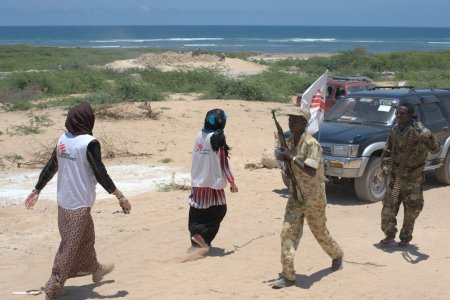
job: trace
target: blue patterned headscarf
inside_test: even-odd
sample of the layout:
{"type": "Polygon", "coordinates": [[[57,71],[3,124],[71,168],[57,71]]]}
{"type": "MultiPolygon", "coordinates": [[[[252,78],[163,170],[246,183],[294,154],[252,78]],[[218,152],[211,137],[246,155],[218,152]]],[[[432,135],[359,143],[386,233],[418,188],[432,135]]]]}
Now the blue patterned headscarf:
{"type": "Polygon", "coordinates": [[[226,143],[226,139],[224,134],[224,130],[226,123],[227,117],[225,113],[222,109],[214,109],[207,112],[205,119],[204,126],[202,131],[208,133],[215,132],[211,137],[211,144],[213,151],[217,152],[220,147],[224,147],[225,155],[228,156],[230,148],[226,143]]]}
{"type": "Polygon", "coordinates": [[[220,109],[215,109],[208,111],[205,118],[204,126],[202,130],[204,132],[210,133],[220,129],[222,130],[225,128],[226,122],[227,117],[224,111],[220,109]]]}

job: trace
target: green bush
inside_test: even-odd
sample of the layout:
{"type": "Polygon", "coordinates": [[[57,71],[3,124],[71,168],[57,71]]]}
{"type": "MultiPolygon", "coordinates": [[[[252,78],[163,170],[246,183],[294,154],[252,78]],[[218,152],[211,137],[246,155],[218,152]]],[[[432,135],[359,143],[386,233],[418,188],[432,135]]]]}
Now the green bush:
{"type": "Polygon", "coordinates": [[[264,101],[269,99],[265,96],[263,87],[254,84],[246,81],[236,80],[221,80],[216,82],[216,84],[213,88],[209,93],[208,96],[219,99],[238,99],[255,100],[264,101]]]}
{"type": "Polygon", "coordinates": [[[30,87],[36,87],[44,95],[60,95],[76,93],[82,93],[95,91],[106,87],[105,80],[107,77],[101,72],[88,69],[84,69],[76,71],[48,72],[24,72],[11,74],[6,77],[0,86],[1,90],[23,91],[30,87]]]}
{"type": "Polygon", "coordinates": [[[112,93],[113,98],[117,98],[126,101],[156,101],[163,100],[164,97],[161,91],[156,87],[152,85],[141,82],[129,78],[125,78],[118,81],[112,93]]]}
{"type": "Polygon", "coordinates": [[[216,79],[224,77],[217,70],[204,68],[194,69],[179,70],[168,72],[163,72],[157,69],[153,68],[144,71],[140,71],[141,76],[143,81],[154,86],[163,91],[168,92],[176,93],[203,92],[208,90],[213,86],[216,79]]]}
{"type": "MultiPolygon", "coordinates": [[[[11,110],[25,110],[32,107],[69,106],[86,100],[94,104],[108,104],[127,101],[154,101],[163,100],[166,93],[201,93],[204,97],[224,99],[237,99],[287,102],[296,94],[303,91],[328,68],[331,75],[364,75],[377,80],[387,80],[381,72],[388,71],[395,73],[389,80],[404,80],[417,87],[449,87],[450,68],[450,50],[430,52],[417,52],[371,53],[362,48],[340,52],[329,57],[312,57],[306,60],[285,59],[271,64],[268,71],[258,74],[237,79],[225,77],[219,69],[187,69],[168,72],[163,72],[155,68],[128,70],[120,72],[109,69],[94,68],[90,65],[101,65],[119,59],[133,58],[147,52],[161,52],[161,50],[141,49],[93,49],[16,46],[0,46],[0,71],[18,71],[6,75],[0,82],[0,101],[13,104],[11,110]],[[24,72],[19,70],[37,69],[42,71],[24,72]],[[46,100],[33,105],[33,100],[46,100]]],[[[227,53],[227,57],[237,57],[245,59],[255,54],[248,52],[227,53]]]]}
{"type": "Polygon", "coordinates": [[[63,71],[81,69],[90,65],[103,65],[118,60],[136,58],[145,53],[159,53],[165,51],[164,49],[135,48],[131,49],[104,49],[82,48],[71,48],[45,47],[22,45],[16,45],[12,46],[6,45],[0,47],[0,71],[6,71],[41,70],[59,70],[60,65],[63,71]]]}

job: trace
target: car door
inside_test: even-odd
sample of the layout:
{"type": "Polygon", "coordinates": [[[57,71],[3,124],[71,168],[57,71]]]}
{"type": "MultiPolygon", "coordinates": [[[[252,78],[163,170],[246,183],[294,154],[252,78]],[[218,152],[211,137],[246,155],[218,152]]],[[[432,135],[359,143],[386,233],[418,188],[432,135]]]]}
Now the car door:
{"type": "Polygon", "coordinates": [[[449,134],[448,131],[449,127],[439,100],[435,95],[428,95],[420,97],[420,105],[422,113],[422,121],[423,125],[433,132],[435,136],[442,145],[444,144],[449,134]]]}

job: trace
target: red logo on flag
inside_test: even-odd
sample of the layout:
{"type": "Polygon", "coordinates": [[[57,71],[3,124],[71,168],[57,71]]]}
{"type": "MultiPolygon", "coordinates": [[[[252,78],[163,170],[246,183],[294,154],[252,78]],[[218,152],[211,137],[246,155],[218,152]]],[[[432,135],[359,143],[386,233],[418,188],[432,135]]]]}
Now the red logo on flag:
{"type": "Polygon", "coordinates": [[[312,97],[310,108],[311,109],[319,108],[319,111],[324,111],[325,109],[325,104],[322,92],[321,90],[318,90],[316,94],[312,97]]]}
{"type": "Polygon", "coordinates": [[[58,147],[59,148],[59,152],[61,153],[65,153],[66,151],[65,145],[61,142],[58,147]]]}

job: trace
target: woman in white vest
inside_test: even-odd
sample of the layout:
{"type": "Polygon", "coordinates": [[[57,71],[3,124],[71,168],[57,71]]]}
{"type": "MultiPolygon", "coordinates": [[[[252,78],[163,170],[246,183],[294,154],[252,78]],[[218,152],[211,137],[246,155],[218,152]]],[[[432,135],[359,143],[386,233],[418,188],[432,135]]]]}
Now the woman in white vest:
{"type": "Polygon", "coordinates": [[[226,142],[224,130],[226,123],[226,115],[224,111],[220,109],[213,109],[207,113],[203,128],[196,137],[192,153],[191,184],[192,188],[189,198],[189,202],[190,208],[188,226],[190,233],[192,246],[209,249],[212,241],[218,232],[220,224],[225,216],[227,209],[225,194],[224,190],[228,181],[230,184],[230,189],[232,193],[239,192],[229,166],[228,157],[229,147],[226,142]]]}
{"type": "Polygon", "coordinates": [[[122,193],[118,190],[109,176],[101,159],[101,151],[100,144],[92,135],[95,119],[94,111],[89,103],[82,103],[69,110],[65,125],[68,131],[60,137],[50,159],[42,171],[35,187],[25,200],[26,209],[32,209],[38,198],[40,192],[58,171],[57,186],[58,218],[58,226],[61,237],[61,242],[55,258],[51,276],[44,288],[46,299],[52,299],[61,293],[65,282],[68,278],[92,274],[92,281],[97,282],[102,280],[104,276],[113,270],[114,264],[105,265],[98,263],[94,246],[95,240],[94,224],[91,215],[91,208],[95,201],[96,194],[95,190],[97,182],[101,184],[104,189],[116,196],[125,214],[131,209],[129,202],[122,193]]]}

